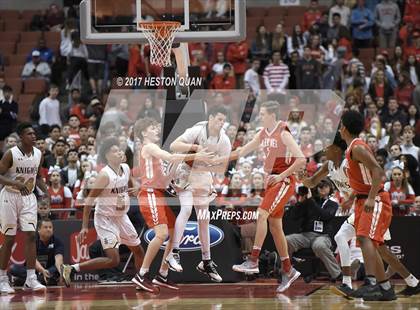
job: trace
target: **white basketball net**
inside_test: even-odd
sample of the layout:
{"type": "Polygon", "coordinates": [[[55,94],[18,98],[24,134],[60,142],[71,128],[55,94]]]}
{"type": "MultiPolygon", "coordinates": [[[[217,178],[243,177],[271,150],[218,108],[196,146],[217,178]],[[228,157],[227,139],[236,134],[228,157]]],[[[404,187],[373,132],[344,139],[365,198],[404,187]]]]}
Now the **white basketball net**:
{"type": "Polygon", "coordinates": [[[181,23],[177,22],[139,22],[139,28],[143,33],[147,39],[149,43],[150,47],[150,60],[151,64],[157,65],[161,67],[167,67],[171,65],[171,49],[174,39],[176,32],[181,28],[181,23]]]}

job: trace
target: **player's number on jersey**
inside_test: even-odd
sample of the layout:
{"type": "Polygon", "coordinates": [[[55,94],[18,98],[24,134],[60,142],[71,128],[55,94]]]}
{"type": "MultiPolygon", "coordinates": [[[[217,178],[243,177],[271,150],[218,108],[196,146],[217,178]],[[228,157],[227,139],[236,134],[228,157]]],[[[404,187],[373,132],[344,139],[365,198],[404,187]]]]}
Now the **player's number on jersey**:
{"type": "Polygon", "coordinates": [[[35,184],[35,180],[34,178],[30,178],[25,181],[25,178],[23,177],[18,176],[17,178],[16,176],[16,181],[17,181],[24,184],[28,190],[28,191],[32,192],[34,188],[35,184]]]}

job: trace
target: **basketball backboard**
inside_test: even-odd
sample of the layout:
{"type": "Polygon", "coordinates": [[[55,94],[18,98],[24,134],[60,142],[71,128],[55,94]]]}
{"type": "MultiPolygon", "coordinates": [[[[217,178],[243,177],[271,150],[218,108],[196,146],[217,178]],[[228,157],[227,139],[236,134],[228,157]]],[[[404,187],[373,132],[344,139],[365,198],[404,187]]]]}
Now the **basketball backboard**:
{"type": "Polygon", "coordinates": [[[138,27],[138,22],[145,21],[177,21],[181,23],[181,31],[176,34],[174,42],[233,42],[245,39],[246,31],[246,0],[114,0],[83,0],[80,5],[81,38],[84,43],[95,44],[112,44],[147,43],[147,39],[138,27]]]}

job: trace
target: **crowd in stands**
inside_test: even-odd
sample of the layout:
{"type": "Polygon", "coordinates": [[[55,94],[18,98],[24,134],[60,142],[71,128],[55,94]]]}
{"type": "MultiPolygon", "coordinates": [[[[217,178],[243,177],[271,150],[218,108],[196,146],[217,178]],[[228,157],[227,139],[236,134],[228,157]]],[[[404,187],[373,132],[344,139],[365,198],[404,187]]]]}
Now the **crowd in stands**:
{"type": "MultiPolygon", "coordinates": [[[[419,171],[420,149],[420,64],[420,4],[419,0],[397,1],[390,0],[372,1],[359,0],[353,1],[335,0],[329,8],[321,7],[316,0],[312,0],[306,11],[290,30],[286,30],[283,19],[279,17],[278,24],[272,29],[255,24],[255,39],[234,43],[190,43],[189,50],[192,65],[198,65],[207,89],[249,89],[249,99],[258,107],[262,91],[275,96],[289,89],[333,89],[346,102],[345,109],[356,110],[365,115],[366,127],[361,137],[369,144],[377,159],[386,172],[385,188],[392,196],[394,215],[420,215],[420,176],[419,171]]],[[[96,146],[98,138],[111,134],[117,135],[126,151],[127,162],[132,166],[138,144],[132,133],[132,123],[127,116],[127,99],[116,102],[107,100],[113,78],[119,76],[161,76],[161,68],[149,64],[150,50],[147,45],[85,45],[80,41],[77,0],[75,4],[62,8],[52,4],[44,14],[36,14],[28,21],[30,30],[44,31],[37,43],[26,55],[20,76],[23,82],[36,79],[45,81],[47,93],[33,101],[30,110],[20,111],[21,90],[10,87],[7,66],[0,76],[0,137],[3,153],[18,142],[18,138],[14,132],[17,122],[25,119],[29,113],[38,133],[37,145],[44,155],[43,175],[48,182],[52,209],[80,208],[100,167],[97,161],[96,146]],[[60,32],[59,47],[48,46],[45,37],[48,32],[60,32]]],[[[256,207],[264,194],[263,152],[258,152],[231,165],[226,175],[216,175],[217,204],[230,208],[247,205],[256,207]]],[[[328,142],[322,139],[324,133],[335,129],[328,118],[310,126],[292,113],[287,121],[302,149],[313,155],[308,160],[308,172],[312,173],[326,160],[321,151],[328,142]]],[[[258,117],[253,119],[242,117],[240,124],[226,123],[226,131],[235,149],[255,137],[258,129],[258,117]]],[[[142,105],[138,117],[152,117],[162,121],[162,110],[150,97],[142,105]]],[[[72,212],[60,212],[54,217],[62,219],[74,216],[72,212]]]]}

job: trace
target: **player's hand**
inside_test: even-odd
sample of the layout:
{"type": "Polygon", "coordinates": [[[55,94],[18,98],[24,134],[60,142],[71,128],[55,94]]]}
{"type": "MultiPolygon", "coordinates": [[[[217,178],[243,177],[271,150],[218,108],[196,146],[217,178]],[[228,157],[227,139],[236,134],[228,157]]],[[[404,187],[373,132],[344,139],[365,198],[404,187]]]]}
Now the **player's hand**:
{"type": "Polygon", "coordinates": [[[134,188],[129,188],[128,191],[129,196],[135,197],[139,191],[138,189],[133,187],[134,188]]]}
{"type": "Polygon", "coordinates": [[[268,177],[267,184],[269,186],[271,186],[280,182],[284,180],[282,179],[286,179],[285,178],[283,174],[278,174],[280,175],[271,175],[268,177]]]}
{"type": "Polygon", "coordinates": [[[21,194],[25,196],[30,194],[30,192],[24,183],[17,181],[15,181],[13,186],[19,190],[21,194]]]}
{"type": "Polygon", "coordinates": [[[369,198],[365,200],[364,209],[366,213],[372,213],[374,209],[375,201],[376,200],[372,199],[369,198]]]}
{"type": "Polygon", "coordinates": [[[206,164],[213,164],[213,160],[214,154],[213,152],[208,152],[207,149],[204,149],[196,153],[195,158],[195,160],[200,161],[206,164]]]}
{"type": "Polygon", "coordinates": [[[88,229],[86,228],[82,228],[77,237],[77,242],[80,244],[82,244],[86,238],[87,232],[88,234],[88,229]]]}

